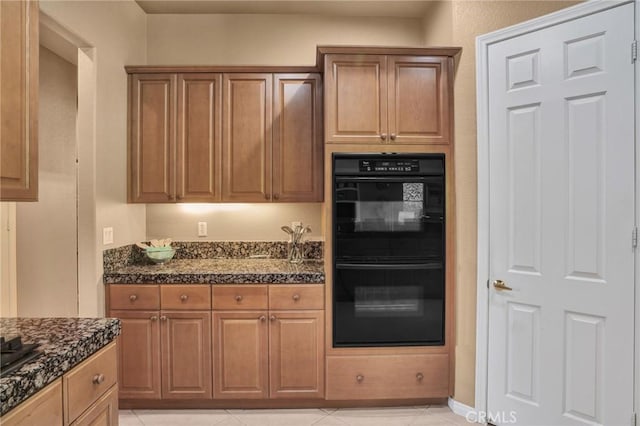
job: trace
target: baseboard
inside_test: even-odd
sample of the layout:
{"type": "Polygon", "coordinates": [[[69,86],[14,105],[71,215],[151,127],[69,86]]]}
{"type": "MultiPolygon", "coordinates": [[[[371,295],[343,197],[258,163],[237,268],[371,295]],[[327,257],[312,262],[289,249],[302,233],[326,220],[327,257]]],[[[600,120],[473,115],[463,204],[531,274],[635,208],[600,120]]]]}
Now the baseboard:
{"type": "Polygon", "coordinates": [[[448,398],[448,405],[454,414],[459,415],[465,418],[470,423],[476,423],[474,420],[477,418],[475,409],[459,402],[454,400],[453,398],[448,398]]]}

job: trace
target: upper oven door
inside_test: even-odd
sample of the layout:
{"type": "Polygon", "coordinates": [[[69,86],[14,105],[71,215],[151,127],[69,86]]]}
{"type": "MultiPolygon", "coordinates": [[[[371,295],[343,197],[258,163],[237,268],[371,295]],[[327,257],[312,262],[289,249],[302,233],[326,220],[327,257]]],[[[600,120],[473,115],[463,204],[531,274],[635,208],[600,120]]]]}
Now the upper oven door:
{"type": "Polygon", "coordinates": [[[334,181],[334,230],[336,259],[369,260],[373,261],[389,258],[397,258],[442,259],[444,247],[444,176],[335,176],[334,181]]]}

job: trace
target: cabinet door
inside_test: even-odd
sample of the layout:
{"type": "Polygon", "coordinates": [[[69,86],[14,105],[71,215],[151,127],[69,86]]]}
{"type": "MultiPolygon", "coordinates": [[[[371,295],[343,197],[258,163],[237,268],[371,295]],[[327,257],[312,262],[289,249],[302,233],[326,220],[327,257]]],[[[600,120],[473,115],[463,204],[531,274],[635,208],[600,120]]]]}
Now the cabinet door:
{"type": "Polygon", "coordinates": [[[223,79],[223,145],[222,149],[223,167],[222,181],[223,185],[222,200],[227,201],[262,202],[271,200],[272,102],[272,74],[249,73],[247,74],[224,74],[223,79]]]}
{"type": "Polygon", "coordinates": [[[325,120],[326,138],[328,142],[365,143],[376,143],[385,142],[387,137],[387,67],[386,56],[372,55],[325,55],[325,120]]]}
{"type": "Polygon", "coordinates": [[[204,399],[211,398],[211,312],[193,311],[161,311],[162,370],[162,399],[204,399]]]}
{"type": "Polygon", "coordinates": [[[290,202],[294,201],[305,202],[321,202],[323,198],[323,151],[322,128],[322,81],[319,74],[274,74],[273,163],[273,197],[274,201],[290,202]]]}
{"type": "Polygon", "coordinates": [[[213,346],[215,362],[214,387],[214,399],[259,399],[268,397],[268,327],[266,319],[267,311],[220,311],[213,313],[214,334],[215,338],[213,346]]]}
{"type": "Polygon", "coordinates": [[[178,74],[178,118],[176,178],[177,182],[177,201],[193,201],[210,202],[221,201],[221,142],[222,74],[178,74]]]}
{"type": "Polygon", "coordinates": [[[175,202],[175,106],[176,74],[134,74],[130,76],[129,103],[130,136],[129,141],[129,202],[175,202]]]}
{"type": "Polygon", "coordinates": [[[115,385],[109,390],[103,396],[85,411],[71,426],[118,426],[118,395],[117,386],[115,385]]]}
{"type": "Polygon", "coordinates": [[[451,134],[450,123],[450,103],[448,58],[438,57],[388,56],[388,87],[389,93],[388,102],[389,138],[391,142],[402,143],[449,143],[451,134]]]}
{"type": "Polygon", "coordinates": [[[271,311],[270,316],[270,394],[271,398],[324,398],[324,311],[271,311]]]}
{"type": "Polygon", "coordinates": [[[38,197],[38,78],[38,61],[39,53],[38,26],[39,10],[37,1],[23,1],[0,1],[0,171],[0,201],[36,201],[38,197]]]}
{"type": "Polygon", "coordinates": [[[160,348],[159,311],[110,311],[110,316],[120,318],[122,330],[119,339],[119,364],[118,379],[120,399],[159,399],[161,394],[160,381],[160,348]]]}

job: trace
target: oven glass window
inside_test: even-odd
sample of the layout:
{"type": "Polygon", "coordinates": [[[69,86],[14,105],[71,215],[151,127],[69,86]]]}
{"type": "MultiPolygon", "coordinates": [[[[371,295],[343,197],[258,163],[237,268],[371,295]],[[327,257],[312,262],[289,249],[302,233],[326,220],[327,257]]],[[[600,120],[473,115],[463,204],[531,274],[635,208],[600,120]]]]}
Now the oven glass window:
{"type": "Polygon", "coordinates": [[[440,345],[444,343],[444,279],[442,263],[416,265],[389,265],[337,264],[335,269],[334,284],[334,345],[338,347],[343,346],[387,346],[412,345],[440,345]]]}

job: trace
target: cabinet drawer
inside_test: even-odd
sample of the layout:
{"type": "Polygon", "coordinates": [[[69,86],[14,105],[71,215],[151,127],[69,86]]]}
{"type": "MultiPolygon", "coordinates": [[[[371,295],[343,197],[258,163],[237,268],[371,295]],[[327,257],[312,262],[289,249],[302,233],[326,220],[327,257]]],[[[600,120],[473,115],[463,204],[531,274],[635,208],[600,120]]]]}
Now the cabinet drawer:
{"type": "Polygon", "coordinates": [[[160,287],[161,303],[161,309],[172,309],[179,310],[186,309],[191,310],[196,309],[207,310],[211,309],[210,285],[164,285],[160,287]]]}
{"type": "Polygon", "coordinates": [[[63,391],[65,420],[65,424],[72,422],[116,383],[117,377],[117,354],[116,343],[114,341],[63,376],[63,391]]]}
{"type": "Polygon", "coordinates": [[[327,400],[384,399],[441,398],[448,397],[449,362],[447,353],[426,355],[357,356],[327,357],[327,400]]]}
{"type": "Polygon", "coordinates": [[[118,424],[118,390],[117,385],[114,385],[104,396],[83,413],[71,426],[110,426],[118,424]]]}
{"type": "Polygon", "coordinates": [[[324,285],[308,284],[303,285],[272,285],[269,289],[269,309],[324,309],[324,285]]]}
{"type": "Polygon", "coordinates": [[[109,285],[109,302],[111,310],[155,310],[160,308],[160,303],[159,286],[155,285],[109,285]]]}
{"type": "Polygon", "coordinates": [[[2,426],[63,426],[62,399],[62,380],[58,379],[41,390],[3,416],[0,420],[2,426]]]}
{"type": "Polygon", "coordinates": [[[213,286],[213,309],[222,310],[232,310],[237,309],[241,310],[254,309],[267,309],[268,306],[267,285],[220,285],[218,286],[213,286]]]}

